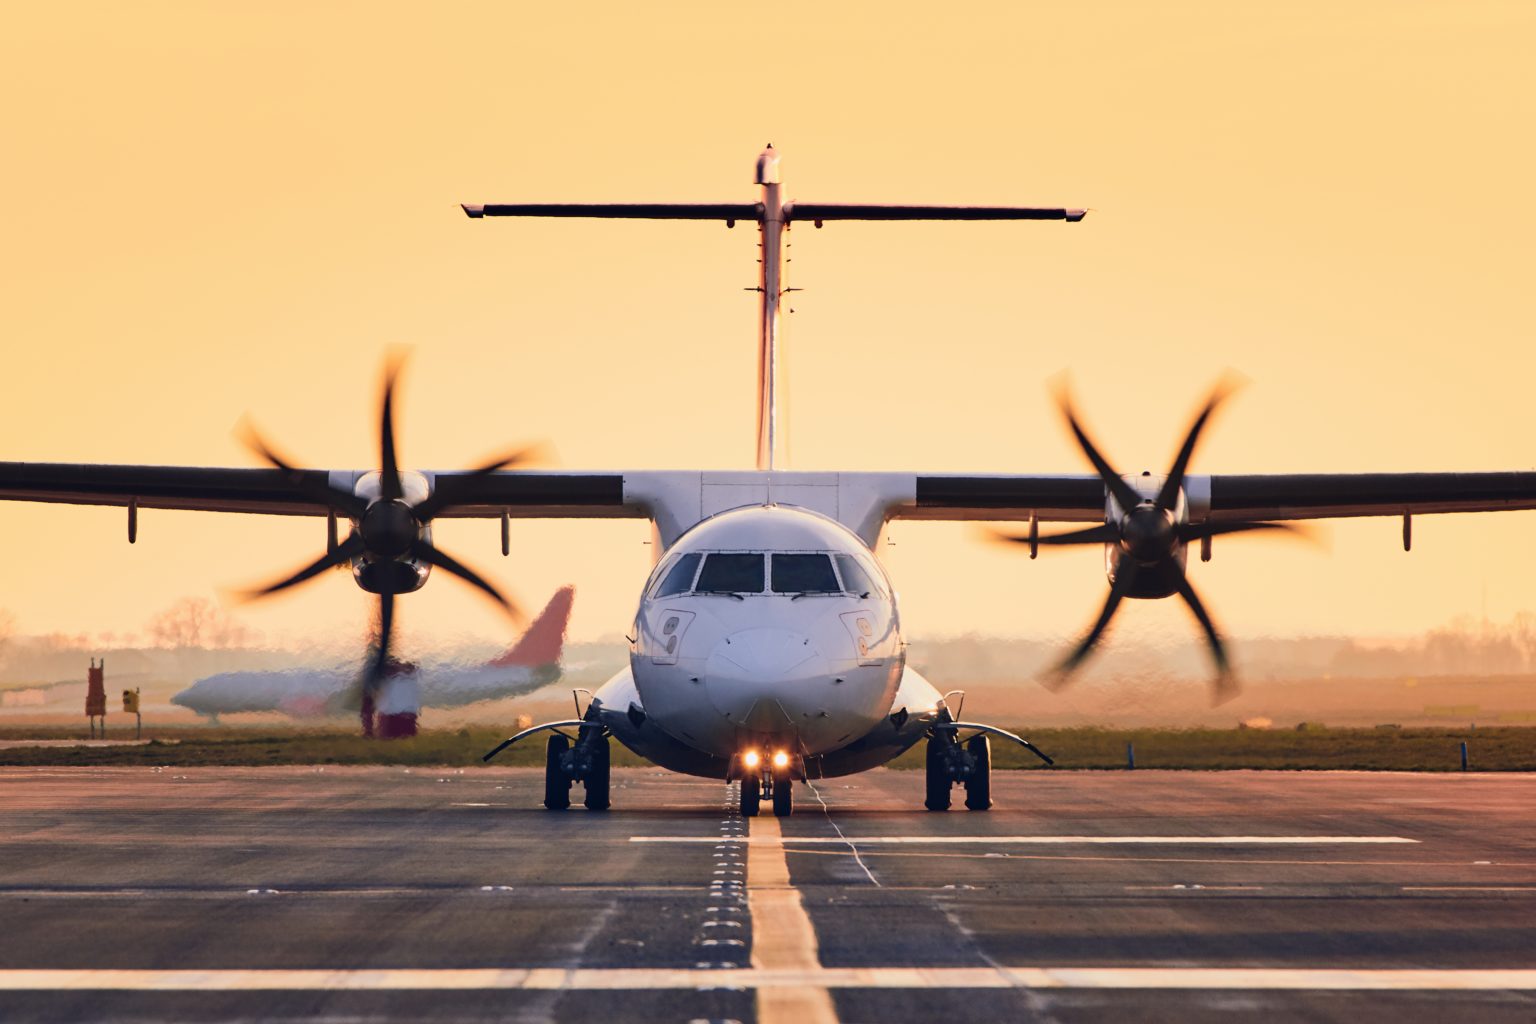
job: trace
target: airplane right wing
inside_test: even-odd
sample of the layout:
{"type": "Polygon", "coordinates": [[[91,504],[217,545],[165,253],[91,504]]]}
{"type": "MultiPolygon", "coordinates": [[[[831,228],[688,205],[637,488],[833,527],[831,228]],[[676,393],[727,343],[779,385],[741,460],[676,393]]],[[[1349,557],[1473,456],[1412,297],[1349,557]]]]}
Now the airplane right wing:
{"type": "MultiPolygon", "coordinates": [[[[1536,509],[1536,472],[1430,472],[1239,475],[1189,475],[1185,481],[1192,521],[1272,521],[1536,509]]],[[[916,475],[913,498],[893,500],[888,511],[892,519],[1015,521],[1021,520],[1103,522],[1108,497],[1104,483],[1096,476],[993,475],[916,475]]]]}

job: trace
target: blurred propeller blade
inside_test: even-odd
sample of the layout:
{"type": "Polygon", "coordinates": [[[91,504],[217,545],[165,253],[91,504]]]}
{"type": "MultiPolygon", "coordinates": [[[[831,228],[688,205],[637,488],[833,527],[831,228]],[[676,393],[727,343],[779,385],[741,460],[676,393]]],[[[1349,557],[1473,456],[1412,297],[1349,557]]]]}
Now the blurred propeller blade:
{"type": "Polygon", "coordinates": [[[323,504],[353,519],[359,519],[366,509],[366,502],[349,492],[310,480],[304,473],[278,454],[263,438],[249,421],[244,421],[238,431],[238,435],[244,444],[265,461],[288,475],[290,484],[313,501],[323,504]]]}
{"type": "MultiPolygon", "coordinates": [[[[457,484],[485,477],[502,470],[533,462],[543,461],[547,448],[541,442],[512,451],[453,478],[457,484]]],[[[419,522],[426,523],[454,504],[451,499],[436,492],[412,508],[419,522]]]]}
{"type": "Polygon", "coordinates": [[[1077,442],[1121,508],[1122,513],[1128,512],[1140,504],[1140,497],[1107,462],[1089,438],[1074,412],[1069,393],[1063,386],[1059,391],[1057,397],[1060,408],[1077,442]]]}
{"type": "Polygon", "coordinates": [[[364,674],[363,683],[366,692],[376,693],[385,677],[391,652],[393,627],[394,597],[392,593],[385,592],[379,595],[379,630],[378,641],[372,658],[364,674]]]}
{"type": "Polygon", "coordinates": [[[1240,692],[1240,686],[1232,675],[1230,664],[1220,635],[1199,597],[1186,576],[1180,571],[1178,591],[1204,630],[1219,674],[1212,680],[1212,705],[1217,706],[1237,696],[1240,692]]]}
{"type": "Polygon", "coordinates": [[[999,541],[1029,546],[1032,542],[1042,546],[1061,546],[1084,545],[1119,542],[1121,532],[1114,526],[1102,525],[1060,534],[1048,535],[1040,535],[1032,541],[1031,537],[1027,535],[1020,536],[993,530],[993,536],[999,541]]]}
{"type": "Polygon", "coordinates": [[[385,367],[384,388],[381,406],[381,458],[380,497],[385,500],[399,499],[403,493],[397,458],[393,420],[393,401],[395,389],[404,360],[402,356],[394,355],[388,359],[385,367]]]}
{"type": "Polygon", "coordinates": [[[1163,510],[1173,509],[1182,486],[1187,468],[1200,436],[1213,413],[1233,390],[1233,385],[1224,378],[1217,385],[1191,426],[1155,502],[1156,507],[1163,510]]]}
{"type": "Polygon", "coordinates": [[[260,598],[300,584],[335,566],[342,564],[362,554],[364,550],[364,543],[360,535],[353,533],[342,544],[291,575],[266,586],[245,592],[246,599],[260,598]]]}
{"type": "Polygon", "coordinates": [[[514,620],[520,623],[526,622],[526,616],[517,604],[485,579],[444,552],[424,540],[419,540],[412,546],[412,553],[421,560],[445,570],[480,590],[503,607],[514,620]]]}
{"type": "Polygon", "coordinates": [[[1098,619],[1070,655],[1059,664],[1052,673],[1042,680],[1047,689],[1058,691],[1063,688],[1071,681],[1071,677],[1087,658],[1103,634],[1122,600],[1134,583],[1138,570],[1136,564],[1127,559],[1121,561],[1114,581],[1098,619]]]}

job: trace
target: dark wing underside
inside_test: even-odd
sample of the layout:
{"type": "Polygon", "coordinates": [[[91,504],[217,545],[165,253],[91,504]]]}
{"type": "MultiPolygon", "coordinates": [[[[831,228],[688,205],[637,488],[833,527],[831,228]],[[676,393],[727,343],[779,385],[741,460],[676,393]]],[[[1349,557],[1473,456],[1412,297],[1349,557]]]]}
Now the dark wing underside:
{"type": "MultiPolygon", "coordinates": [[[[1490,472],[1482,473],[1403,473],[1238,475],[1189,476],[1187,483],[1194,519],[1266,521],[1536,509],[1536,472],[1490,472]]],[[[1103,521],[1106,499],[1104,484],[1094,476],[953,475],[921,475],[916,478],[916,502],[895,508],[896,518],[942,520],[1025,520],[1033,516],[1043,521],[1103,521]]]]}
{"type": "MultiPolygon", "coordinates": [[[[31,463],[0,463],[0,500],[111,506],[262,514],[325,516],[330,509],[306,496],[288,473],[275,469],[215,468],[31,463]]],[[[518,517],[565,516],[591,517],[642,516],[642,511],[624,505],[623,475],[507,472],[481,476],[468,473],[439,473],[433,477],[435,491],[441,494],[444,506],[438,517],[495,517],[505,513],[518,517]]],[[[338,484],[349,490],[361,473],[353,471],[301,470],[295,476],[314,485],[338,484]]]]}
{"type": "MultiPolygon", "coordinates": [[[[1304,474],[1190,476],[1187,481],[1194,520],[1259,521],[1536,509],[1536,472],[1304,474]]],[[[0,463],[0,500],[286,515],[326,516],[328,508],[310,499],[283,470],[260,468],[214,468],[34,463],[0,463]]],[[[1102,522],[1105,510],[1104,483],[1091,475],[914,475],[888,502],[890,516],[903,519],[1002,521],[1036,518],[1042,521],[1102,522]]],[[[647,509],[626,498],[625,474],[509,471],[482,475],[470,473],[427,473],[441,504],[440,517],[645,518],[647,509]]],[[[297,475],[308,483],[351,488],[361,473],[354,471],[302,470],[297,475]]],[[[869,486],[891,489],[892,474],[869,474],[869,486]]],[[[827,474],[829,479],[855,480],[863,474],[827,474]]]]}
{"type": "MultiPolygon", "coordinates": [[[[0,499],[88,505],[126,506],[133,502],[142,508],[177,509],[293,515],[326,515],[327,507],[307,498],[292,482],[288,474],[278,469],[216,468],[36,463],[0,463],[0,499]]],[[[329,476],[325,470],[302,470],[297,475],[323,485],[329,476]]]]}
{"type": "Polygon", "coordinates": [[[1470,473],[1303,474],[1293,475],[1222,475],[1210,477],[1210,519],[1282,520],[1530,509],[1536,508],[1536,472],[1486,472],[1470,473]]]}

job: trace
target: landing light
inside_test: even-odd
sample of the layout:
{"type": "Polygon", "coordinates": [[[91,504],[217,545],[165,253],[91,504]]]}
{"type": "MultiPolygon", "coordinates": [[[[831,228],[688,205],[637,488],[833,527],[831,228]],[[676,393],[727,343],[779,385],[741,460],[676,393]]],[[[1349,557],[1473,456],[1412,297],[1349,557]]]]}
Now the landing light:
{"type": "Polygon", "coordinates": [[[753,769],[758,767],[761,759],[759,753],[754,750],[748,750],[742,756],[743,765],[748,769],[753,769]]]}
{"type": "Polygon", "coordinates": [[[789,762],[789,757],[785,751],[775,752],[772,758],[773,766],[777,768],[783,768],[787,766],[789,762]]]}

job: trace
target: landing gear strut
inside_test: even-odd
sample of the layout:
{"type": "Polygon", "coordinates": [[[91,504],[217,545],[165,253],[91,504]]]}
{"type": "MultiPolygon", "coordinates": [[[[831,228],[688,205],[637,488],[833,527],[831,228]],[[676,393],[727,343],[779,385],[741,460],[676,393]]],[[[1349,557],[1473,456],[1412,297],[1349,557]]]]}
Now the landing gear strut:
{"type": "Polygon", "coordinates": [[[774,761],[783,760],[783,764],[763,764],[761,756],[754,751],[738,754],[727,777],[738,778],[740,787],[740,810],[743,817],[758,816],[764,798],[770,800],[774,815],[778,817],[789,817],[793,811],[793,787],[795,779],[795,767],[786,754],[775,755],[774,761]]]}
{"type": "Polygon", "coordinates": [[[934,732],[927,745],[925,806],[931,811],[947,811],[951,805],[951,790],[955,783],[962,783],[966,791],[965,803],[968,810],[983,811],[991,809],[990,780],[990,741],[986,733],[975,736],[961,746],[952,728],[934,732]]]}
{"type": "Polygon", "coordinates": [[[593,724],[581,726],[574,747],[567,736],[556,733],[547,740],[544,806],[550,810],[565,810],[571,803],[570,788],[575,781],[583,782],[585,791],[584,804],[587,809],[597,811],[607,810],[610,806],[610,744],[603,727],[592,718],[593,724]]]}

